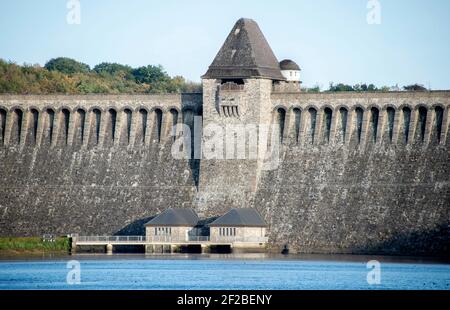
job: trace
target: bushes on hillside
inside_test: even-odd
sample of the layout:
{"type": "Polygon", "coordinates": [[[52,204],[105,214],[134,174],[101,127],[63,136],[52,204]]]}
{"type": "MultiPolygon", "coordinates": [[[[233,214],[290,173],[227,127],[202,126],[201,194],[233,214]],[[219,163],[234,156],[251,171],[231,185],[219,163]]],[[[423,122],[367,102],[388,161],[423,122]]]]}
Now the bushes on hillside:
{"type": "Polygon", "coordinates": [[[44,67],[37,65],[19,65],[9,62],[0,59],[0,93],[23,94],[76,94],[99,93],[110,93],[114,94],[123,93],[173,93],[201,91],[200,84],[186,81],[183,77],[177,76],[173,78],[168,75],[161,66],[146,66],[133,69],[129,66],[113,63],[102,63],[96,66],[91,70],[88,65],[69,58],[55,58],[46,63],[44,67]]]}

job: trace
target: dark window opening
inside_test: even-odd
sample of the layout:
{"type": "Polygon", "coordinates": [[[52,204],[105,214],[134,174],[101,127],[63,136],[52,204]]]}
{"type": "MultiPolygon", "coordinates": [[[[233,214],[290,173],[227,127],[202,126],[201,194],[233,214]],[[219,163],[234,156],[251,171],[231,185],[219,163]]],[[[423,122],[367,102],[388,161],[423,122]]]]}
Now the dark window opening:
{"type": "Polygon", "coordinates": [[[347,123],[348,115],[348,110],[345,108],[340,108],[341,125],[341,133],[342,141],[345,142],[346,136],[347,123]]]}
{"type": "Polygon", "coordinates": [[[376,142],[377,140],[378,126],[379,115],[379,111],[378,109],[373,107],[372,109],[371,107],[371,117],[370,121],[371,127],[371,134],[373,142],[376,142]]]}
{"type": "Polygon", "coordinates": [[[2,109],[0,109],[0,144],[1,146],[4,142],[5,133],[6,125],[6,118],[7,114],[6,110],[2,109]]]}
{"type": "Polygon", "coordinates": [[[228,83],[232,83],[240,85],[244,85],[245,83],[243,79],[222,79],[221,82],[222,85],[228,83]]]}
{"type": "Polygon", "coordinates": [[[85,111],[81,109],[78,109],[76,113],[76,125],[75,130],[76,128],[77,132],[79,142],[83,143],[84,139],[85,123],[85,111]]]}
{"type": "Polygon", "coordinates": [[[300,125],[301,119],[301,110],[297,108],[296,107],[293,111],[295,119],[295,123],[294,126],[296,142],[299,143],[300,133],[300,129],[301,123],[300,125]]]}
{"type": "Polygon", "coordinates": [[[403,130],[405,144],[409,142],[409,133],[410,125],[411,111],[408,107],[404,107],[403,110],[403,130]]]}
{"type": "Polygon", "coordinates": [[[31,125],[30,123],[31,129],[31,135],[32,143],[35,144],[36,144],[37,138],[37,134],[39,117],[39,113],[36,109],[32,109],[31,112],[31,125]]]}
{"type": "Polygon", "coordinates": [[[107,112],[109,112],[110,137],[112,141],[115,141],[116,126],[117,114],[116,110],[112,109],[111,109],[107,112]]]}
{"type": "Polygon", "coordinates": [[[420,107],[419,110],[419,118],[418,125],[420,141],[423,142],[425,137],[426,124],[427,114],[427,109],[424,107],[420,107]]]}
{"type": "Polygon", "coordinates": [[[356,113],[356,120],[357,136],[357,140],[359,144],[361,141],[362,133],[362,129],[363,117],[364,113],[363,109],[358,107],[355,111],[356,113]]]}
{"type": "Polygon", "coordinates": [[[130,143],[131,135],[132,116],[132,111],[128,109],[125,109],[124,111],[126,118],[126,130],[127,144],[129,144],[130,143]]]}
{"type": "Polygon", "coordinates": [[[332,110],[329,108],[325,108],[324,111],[324,126],[325,124],[324,133],[324,137],[326,142],[328,143],[330,140],[331,129],[332,115],[332,110]]]}
{"type": "Polygon", "coordinates": [[[310,132],[311,144],[315,144],[314,143],[315,132],[316,126],[317,110],[313,108],[308,109],[310,116],[310,132]]]}
{"type": "Polygon", "coordinates": [[[53,140],[54,123],[55,113],[52,109],[47,109],[46,114],[46,122],[47,122],[46,126],[48,141],[51,144],[53,140]]]}
{"type": "Polygon", "coordinates": [[[278,108],[277,111],[277,121],[279,128],[279,136],[280,142],[283,142],[284,133],[285,123],[286,111],[282,108],[278,108]]]}
{"type": "Polygon", "coordinates": [[[155,123],[156,125],[155,130],[156,128],[157,141],[159,142],[161,141],[162,119],[162,112],[160,109],[156,109],[155,112],[155,123]]]}
{"type": "Polygon", "coordinates": [[[22,123],[23,119],[23,114],[22,110],[18,109],[15,109],[13,113],[13,128],[11,134],[12,139],[11,139],[13,143],[20,144],[21,140],[22,123]]]}
{"type": "Polygon", "coordinates": [[[101,111],[97,109],[94,109],[93,111],[94,115],[95,129],[95,140],[96,144],[99,144],[100,135],[101,119],[101,111]]]}
{"type": "Polygon", "coordinates": [[[63,126],[63,130],[62,135],[63,133],[64,144],[68,144],[69,129],[70,117],[70,113],[67,109],[63,109],[62,112],[62,118],[63,116],[62,122],[63,126]]]}
{"type": "Polygon", "coordinates": [[[145,140],[147,131],[147,124],[148,114],[147,110],[143,109],[140,109],[139,114],[140,114],[141,124],[141,133],[142,135],[141,140],[142,144],[145,144],[145,140]]]}
{"type": "Polygon", "coordinates": [[[393,138],[394,125],[395,117],[395,111],[392,107],[388,107],[387,109],[388,127],[388,132],[389,142],[392,142],[393,138]]]}
{"type": "Polygon", "coordinates": [[[176,129],[178,121],[178,111],[176,109],[172,109],[171,108],[170,113],[172,120],[171,137],[172,135],[174,142],[176,138],[176,129]]]}
{"type": "Polygon", "coordinates": [[[442,107],[437,106],[435,109],[435,126],[437,137],[437,141],[440,142],[442,132],[443,116],[443,112],[444,112],[442,107]]]}

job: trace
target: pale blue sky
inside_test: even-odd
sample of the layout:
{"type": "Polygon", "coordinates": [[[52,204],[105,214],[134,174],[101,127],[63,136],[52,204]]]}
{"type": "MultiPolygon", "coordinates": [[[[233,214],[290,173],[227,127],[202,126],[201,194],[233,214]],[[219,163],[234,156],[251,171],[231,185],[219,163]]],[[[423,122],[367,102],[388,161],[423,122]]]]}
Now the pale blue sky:
{"type": "Polygon", "coordinates": [[[363,82],[385,85],[421,83],[434,89],[450,89],[450,0],[380,0],[382,17],[381,25],[370,25],[366,23],[367,0],[310,0],[274,1],[250,0],[245,1],[185,0],[81,0],[81,25],[70,25],[66,23],[67,0],[0,0],[0,58],[12,61],[43,64],[52,57],[63,56],[75,58],[92,66],[103,61],[116,62],[137,66],[149,64],[162,64],[170,75],[182,75],[197,82],[213,59],[237,19],[243,17],[255,19],[259,24],[279,60],[290,57],[302,67],[302,79],[307,86],[320,85],[326,88],[330,81],[353,84],[363,82]]]}

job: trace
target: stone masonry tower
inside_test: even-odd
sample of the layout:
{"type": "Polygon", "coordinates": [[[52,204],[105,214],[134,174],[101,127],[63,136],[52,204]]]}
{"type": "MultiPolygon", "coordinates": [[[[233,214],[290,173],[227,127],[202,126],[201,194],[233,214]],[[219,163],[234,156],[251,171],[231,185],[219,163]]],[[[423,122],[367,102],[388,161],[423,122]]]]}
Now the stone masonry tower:
{"type": "Polygon", "coordinates": [[[251,126],[269,125],[271,121],[270,98],[274,82],[286,81],[280,70],[279,63],[268,43],[256,22],[250,19],[239,19],[235,25],[206,73],[202,78],[203,88],[203,156],[201,161],[200,172],[199,190],[197,200],[198,211],[207,214],[214,215],[208,211],[221,212],[233,207],[247,207],[252,204],[254,194],[257,189],[261,162],[254,157],[255,151],[253,147],[258,140],[251,126]],[[244,137],[237,138],[242,132],[237,133],[232,130],[250,126],[246,128],[244,137]],[[213,153],[217,158],[209,158],[205,158],[206,153],[213,153]],[[222,143],[212,145],[211,140],[215,138],[222,143]],[[242,144],[242,138],[246,141],[242,144]]]}

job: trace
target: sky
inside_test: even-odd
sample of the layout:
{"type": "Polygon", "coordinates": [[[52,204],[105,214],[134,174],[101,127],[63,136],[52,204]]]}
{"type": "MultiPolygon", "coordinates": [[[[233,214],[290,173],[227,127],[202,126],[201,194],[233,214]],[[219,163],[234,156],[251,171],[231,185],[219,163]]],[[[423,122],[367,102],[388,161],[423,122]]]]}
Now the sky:
{"type": "Polygon", "coordinates": [[[49,59],[61,56],[73,58],[93,66],[102,62],[117,62],[135,67],[151,64],[161,64],[171,76],[181,75],[192,81],[200,81],[200,76],[205,73],[236,21],[242,17],[251,18],[257,21],[278,59],[294,59],[302,69],[302,80],[305,86],[311,87],[317,85],[327,89],[330,82],[351,84],[362,83],[373,83],[379,86],[405,85],[417,83],[436,89],[450,89],[450,0],[280,0],[274,1],[252,0],[163,0],[78,0],[81,6],[80,24],[69,24],[67,20],[69,0],[0,0],[0,58],[18,63],[45,64],[49,59]],[[370,2],[378,2],[380,6],[380,23],[369,24],[366,17],[374,10],[367,7],[370,2]]]}

